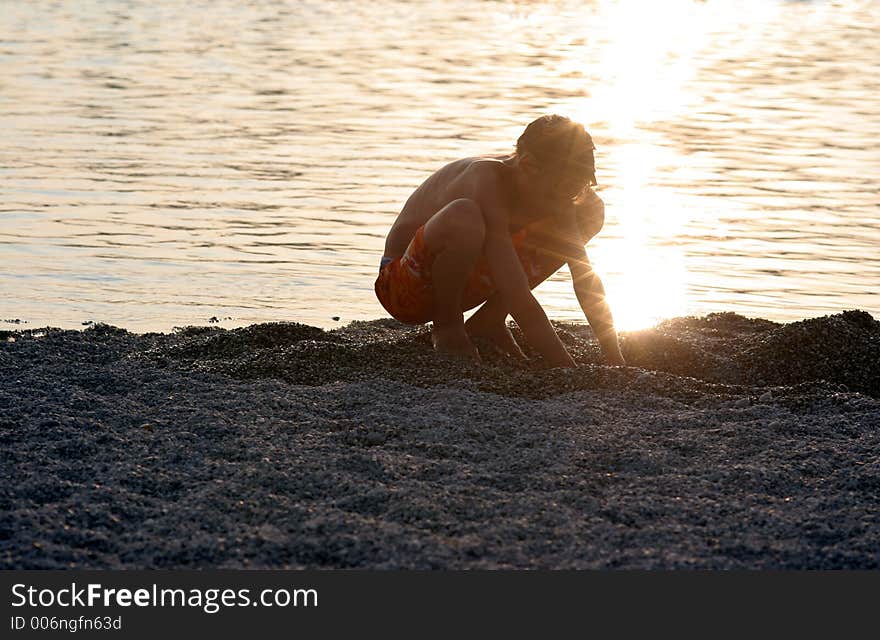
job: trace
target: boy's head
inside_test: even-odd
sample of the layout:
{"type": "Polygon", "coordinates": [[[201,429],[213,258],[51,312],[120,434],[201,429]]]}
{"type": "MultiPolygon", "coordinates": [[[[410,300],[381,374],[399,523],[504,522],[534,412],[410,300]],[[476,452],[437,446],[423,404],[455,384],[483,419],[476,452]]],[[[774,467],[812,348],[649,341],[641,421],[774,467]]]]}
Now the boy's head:
{"type": "Polygon", "coordinates": [[[546,115],[535,120],[528,125],[517,141],[516,152],[520,158],[528,158],[533,170],[556,195],[575,199],[589,186],[596,185],[594,151],[595,145],[582,124],[560,115],[546,115]]]}

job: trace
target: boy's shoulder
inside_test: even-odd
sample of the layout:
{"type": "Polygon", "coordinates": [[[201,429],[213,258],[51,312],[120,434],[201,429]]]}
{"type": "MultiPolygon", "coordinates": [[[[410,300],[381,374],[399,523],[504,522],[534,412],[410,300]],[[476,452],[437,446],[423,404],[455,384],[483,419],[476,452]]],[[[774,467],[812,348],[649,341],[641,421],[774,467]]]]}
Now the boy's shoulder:
{"type": "Polygon", "coordinates": [[[506,165],[498,159],[490,156],[478,156],[463,159],[461,178],[473,188],[475,196],[490,197],[497,196],[503,184],[503,173],[506,165]]]}
{"type": "Polygon", "coordinates": [[[499,157],[493,156],[476,156],[465,159],[468,163],[469,170],[479,173],[487,177],[497,177],[500,173],[504,171],[506,165],[499,157]]]}
{"type": "Polygon", "coordinates": [[[504,174],[505,164],[493,156],[474,156],[460,159],[449,163],[438,170],[421,188],[440,195],[441,199],[448,201],[460,198],[471,199],[486,207],[497,208],[497,204],[508,200],[506,193],[504,174]]]}
{"type": "Polygon", "coordinates": [[[453,161],[443,166],[439,171],[442,172],[450,172],[455,174],[473,176],[486,178],[495,175],[501,171],[504,165],[502,161],[492,156],[470,156],[453,161]]]}

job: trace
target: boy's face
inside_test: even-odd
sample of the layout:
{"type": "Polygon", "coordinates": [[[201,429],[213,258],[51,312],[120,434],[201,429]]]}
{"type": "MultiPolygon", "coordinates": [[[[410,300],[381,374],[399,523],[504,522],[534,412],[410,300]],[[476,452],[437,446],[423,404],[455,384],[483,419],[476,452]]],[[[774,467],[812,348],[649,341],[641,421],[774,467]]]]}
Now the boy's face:
{"type": "Polygon", "coordinates": [[[535,165],[531,177],[531,191],[535,198],[545,203],[551,203],[559,206],[570,205],[584,190],[590,184],[592,173],[584,170],[583,166],[571,164],[559,167],[547,166],[540,167],[535,165]]]}

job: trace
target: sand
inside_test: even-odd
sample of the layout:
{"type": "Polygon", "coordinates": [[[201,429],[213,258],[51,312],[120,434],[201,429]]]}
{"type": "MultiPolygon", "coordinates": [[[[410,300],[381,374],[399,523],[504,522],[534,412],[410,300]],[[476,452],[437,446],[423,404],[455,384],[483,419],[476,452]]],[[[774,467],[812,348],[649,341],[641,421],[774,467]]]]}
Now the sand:
{"type": "Polygon", "coordinates": [[[135,334],[99,323],[83,331],[11,328],[0,332],[0,568],[684,568],[829,569],[880,568],[880,323],[863,311],[848,312],[784,325],[730,314],[670,320],[651,330],[621,335],[628,367],[603,367],[589,327],[561,324],[556,327],[580,366],[575,370],[546,370],[536,358],[524,366],[493,354],[482,366],[435,357],[426,330],[379,319],[329,331],[294,323],[259,324],[237,330],[192,326],[167,334],[135,334]]]}

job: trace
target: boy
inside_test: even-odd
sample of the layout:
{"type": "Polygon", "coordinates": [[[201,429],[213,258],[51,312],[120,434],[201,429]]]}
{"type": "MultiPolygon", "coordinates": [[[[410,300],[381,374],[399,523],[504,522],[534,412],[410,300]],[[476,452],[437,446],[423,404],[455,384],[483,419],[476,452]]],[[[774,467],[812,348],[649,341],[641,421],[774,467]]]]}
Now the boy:
{"type": "Polygon", "coordinates": [[[410,196],[388,234],[375,288],[379,301],[394,318],[413,325],[432,321],[432,341],[436,351],[481,361],[471,338],[483,338],[514,357],[525,357],[505,323],[510,313],[527,339],[550,367],[575,367],[575,363],[563,345],[531,290],[567,262],[571,273],[575,294],[600,344],[607,364],[625,365],[601,281],[592,269],[583,246],[604,226],[604,204],[590,187],[596,184],[592,139],[582,125],[560,115],[544,116],[530,123],[518,140],[514,154],[466,158],[450,163],[433,174],[410,196]],[[462,312],[485,303],[465,324],[462,312]]]}

